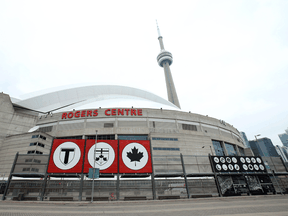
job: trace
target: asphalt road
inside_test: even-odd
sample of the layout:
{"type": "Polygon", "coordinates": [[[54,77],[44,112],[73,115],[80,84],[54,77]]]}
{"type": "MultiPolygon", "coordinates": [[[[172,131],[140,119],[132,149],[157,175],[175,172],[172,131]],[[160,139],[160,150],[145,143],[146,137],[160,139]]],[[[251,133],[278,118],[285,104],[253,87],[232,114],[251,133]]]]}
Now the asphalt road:
{"type": "Polygon", "coordinates": [[[116,216],[127,215],[140,216],[155,215],[160,216],[175,215],[200,216],[215,215],[256,216],[262,216],[266,215],[281,216],[288,216],[288,195],[269,195],[267,196],[251,196],[216,198],[207,198],[174,200],[136,201],[128,201],[96,202],[92,203],[86,202],[49,202],[11,201],[0,201],[0,215],[19,216],[23,215],[28,216],[61,215],[93,215],[106,216],[110,215],[116,216]]]}

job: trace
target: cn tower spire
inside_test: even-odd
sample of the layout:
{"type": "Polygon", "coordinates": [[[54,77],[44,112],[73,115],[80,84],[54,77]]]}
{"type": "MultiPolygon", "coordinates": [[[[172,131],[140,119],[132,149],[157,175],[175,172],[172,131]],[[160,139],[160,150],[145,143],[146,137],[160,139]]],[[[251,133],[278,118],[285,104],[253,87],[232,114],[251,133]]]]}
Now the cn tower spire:
{"type": "Polygon", "coordinates": [[[175,105],[181,109],[180,105],[174,84],[170,68],[171,63],[172,65],[173,59],[172,54],[164,49],[163,39],[160,33],[159,27],[157,21],[156,19],[156,21],[158,34],[158,38],[160,45],[160,52],[157,57],[157,61],[159,65],[160,66],[164,68],[164,71],[166,83],[167,92],[168,96],[168,100],[175,105]]]}

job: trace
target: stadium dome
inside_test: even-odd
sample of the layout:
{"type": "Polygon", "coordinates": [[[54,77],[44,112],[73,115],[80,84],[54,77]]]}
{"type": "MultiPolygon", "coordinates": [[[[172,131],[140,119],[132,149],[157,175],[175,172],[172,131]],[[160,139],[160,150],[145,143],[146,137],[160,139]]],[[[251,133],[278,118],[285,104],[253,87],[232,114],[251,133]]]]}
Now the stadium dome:
{"type": "Polygon", "coordinates": [[[172,110],[179,110],[179,108],[170,102],[154,94],[147,91],[135,88],[123,86],[113,85],[96,85],[92,86],[89,86],[73,88],[66,89],[42,94],[22,100],[18,101],[14,101],[14,106],[17,106],[44,113],[70,111],[76,108],[79,109],[85,109],[97,107],[129,107],[154,108],[160,108],[172,110]]]}

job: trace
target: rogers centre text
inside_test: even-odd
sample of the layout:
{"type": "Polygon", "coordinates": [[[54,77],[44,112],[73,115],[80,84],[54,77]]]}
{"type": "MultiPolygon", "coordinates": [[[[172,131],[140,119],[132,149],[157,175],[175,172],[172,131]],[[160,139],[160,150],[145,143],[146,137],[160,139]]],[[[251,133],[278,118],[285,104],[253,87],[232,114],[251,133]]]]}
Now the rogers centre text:
{"type": "MultiPolygon", "coordinates": [[[[106,116],[142,116],[142,109],[106,109],[104,112],[106,116]]],[[[97,109],[95,110],[84,110],[80,111],[66,112],[62,113],[62,119],[71,118],[91,117],[95,117],[98,116],[98,111],[97,109]]]]}

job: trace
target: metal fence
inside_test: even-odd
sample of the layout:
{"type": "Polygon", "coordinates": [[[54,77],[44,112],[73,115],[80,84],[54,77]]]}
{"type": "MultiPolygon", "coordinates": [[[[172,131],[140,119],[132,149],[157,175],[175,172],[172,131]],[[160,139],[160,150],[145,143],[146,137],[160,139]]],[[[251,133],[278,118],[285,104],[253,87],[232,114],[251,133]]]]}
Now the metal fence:
{"type": "MultiPolygon", "coordinates": [[[[116,174],[110,178],[104,175],[100,175],[100,179],[97,179],[94,184],[94,191],[93,200],[125,200],[187,198],[238,195],[247,194],[288,193],[288,176],[284,166],[280,158],[263,158],[269,165],[268,173],[219,173],[213,172],[209,156],[176,155],[166,156],[161,156],[153,155],[153,173],[145,176],[133,175],[128,176],[124,174],[116,174]]],[[[17,155],[14,162],[6,187],[3,198],[15,200],[40,200],[49,201],[65,200],[76,201],[80,200],[87,201],[91,200],[92,180],[87,178],[86,174],[74,174],[48,175],[45,170],[47,167],[48,155],[17,155]],[[27,177],[30,179],[17,179],[17,177],[27,177]]]]}

